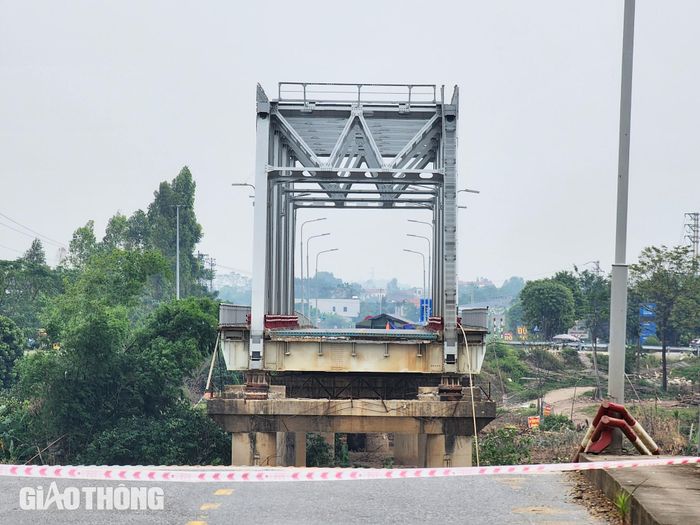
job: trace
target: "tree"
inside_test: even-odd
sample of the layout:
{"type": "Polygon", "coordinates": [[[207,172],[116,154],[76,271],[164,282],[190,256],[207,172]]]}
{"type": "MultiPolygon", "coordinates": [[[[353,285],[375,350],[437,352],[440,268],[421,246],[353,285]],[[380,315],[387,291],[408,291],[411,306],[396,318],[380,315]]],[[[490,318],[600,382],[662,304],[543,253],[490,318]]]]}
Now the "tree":
{"type": "Polygon", "coordinates": [[[525,285],[525,280],[521,277],[513,276],[506,280],[500,288],[499,291],[499,295],[508,297],[509,296],[513,297],[517,296],[525,285]]]}
{"type": "Polygon", "coordinates": [[[517,332],[517,327],[522,325],[523,319],[523,308],[522,303],[519,297],[509,306],[506,312],[506,326],[507,330],[513,333],[517,332]]]}
{"type": "Polygon", "coordinates": [[[388,297],[394,294],[399,291],[399,287],[397,278],[392,278],[391,280],[387,282],[386,289],[386,293],[387,297],[388,297]]]}
{"type": "Polygon", "coordinates": [[[0,384],[6,388],[14,381],[14,365],[18,358],[22,355],[23,347],[23,339],[22,332],[12,320],[4,316],[0,316],[0,384]]]}
{"type": "Polygon", "coordinates": [[[673,338],[689,319],[698,319],[698,290],[696,273],[698,264],[688,246],[679,246],[671,248],[664,246],[658,247],[652,246],[643,249],[637,263],[630,266],[632,284],[636,289],[640,297],[654,313],[657,332],[662,348],[662,389],[667,391],[667,347],[673,338]]]}
{"type": "Polygon", "coordinates": [[[46,258],[45,253],[42,242],[38,239],[34,239],[29,249],[24,253],[23,260],[32,265],[41,266],[46,265],[46,258]]]}
{"type": "Polygon", "coordinates": [[[37,329],[40,328],[39,314],[45,306],[50,297],[54,296],[60,292],[62,287],[60,272],[52,269],[46,264],[44,251],[41,241],[35,239],[27,252],[21,257],[13,261],[0,261],[0,314],[12,319],[24,333],[26,337],[35,337],[37,329]]]}
{"type": "Polygon", "coordinates": [[[576,274],[568,271],[558,271],[552,279],[555,282],[561,283],[569,289],[572,293],[575,308],[574,312],[575,320],[582,319],[583,317],[583,299],[580,286],[580,281],[576,274]]]}
{"type": "Polygon", "coordinates": [[[559,282],[548,279],[527,282],[520,294],[520,299],[523,309],[523,319],[532,326],[538,326],[545,339],[550,339],[558,333],[566,330],[574,325],[574,299],[571,290],[559,282]]]}
{"type": "Polygon", "coordinates": [[[334,298],[337,290],[343,287],[343,281],[332,274],[334,273],[323,271],[319,271],[317,274],[310,278],[308,283],[309,289],[309,294],[310,298],[334,298]]]}
{"type": "Polygon", "coordinates": [[[581,317],[585,322],[590,333],[593,346],[593,357],[594,371],[596,376],[597,396],[601,395],[601,391],[598,370],[598,363],[597,344],[598,338],[609,332],[610,281],[598,274],[587,270],[578,273],[577,281],[579,285],[581,301],[581,317]]]}
{"type": "Polygon", "coordinates": [[[190,446],[172,447],[173,435],[184,423],[177,423],[184,418],[191,423],[198,418],[182,416],[178,408],[184,401],[183,382],[200,364],[213,345],[217,329],[216,303],[204,298],[191,298],[161,305],[142,322],[132,317],[149,276],[162,268],[149,260],[155,252],[128,252],[115,250],[93,256],[82,273],[55,302],[50,325],[61,341],[61,350],[39,351],[20,360],[17,394],[33,407],[34,443],[47,443],[61,437],[62,461],[72,461],[87,449],[92,457],[103,452],[107,461],[113,457],[103,446],[123,431],[128,433],[115,441],[122,453],[138,443],[141,448],[132,450],[133,463],[162,451],[181,456],[176,462],[188,462],[198,447],[205,455],[209,438],[205,434],[190,446]],[[115,293],[106,293],[120,281],[120,287],[115,293]],[[147,428],[153,432],[150,442],[146,437],[147,428]],[[135,431],[140,425],[145,429],[143,433],[135,431]]]}
{"type": "Polygon", "coordinates": [[[127,223],[127,246],[131,249],[141,249],[146,247],[148,236],[148,219],[145,213],[141,210],[136,210],[128,220],[127,223]]]}
{"type": "Polygon", "coordinates": [[[151,464],[180,465],[229,465],[231,452],[230,439],[211,418],[182,404],[177,404],[165,412],[154,417],[133,416],[120,420],[117,425],[96,435],[80,455],[80,464],[142,465],[151,464]]]}
{"type": "Polygon", "coordinates": [[[82,272],[75,275],[66,284],[65,293],[55,298],[46,308],[43,314],[46,329],[55,341],[61,341],[65,331],[70,329],[72,324],[90,315],[101,307],[126,311],[138,305],[146,285],[152,276],[162,273],[165,268],[165,261],[159,253],[154,251],[128,251],[115,249],[110,251],[101,251],[95,254],[83,268],[82,272]]]}
{"type": "Polygon", "coordinates": [[[122,248],[123,249],[129,247],[129,241],[128,237],[129,229],[129,222],[125,215],[119,213],[119,212],[109,219],[102,242],[102,249],[122,248]]]}
{"type": "MultiPolygon", "coordinates": [[[[197,221],[194,208],[195,189],[196,185],[189,169],[186,165],[171,182],[162,181],[154,195],[154,200],[149,206],[146,216],[148,228],[147,233],[147,246],[159,250],[170,263],[173,273],[176,265],[177,234],[176,206],[180,206],[179,214],[180,226],[180,260],[181,292],[183,296],[206,294],[206,287],[201,284],[201,278],[205,275],[203,263],[195,255],[195,247],[202,237],[202,227],[197,221]]],[[[167,292],[171,292],[175,287],[172,282],[167,292]]]]}
{"type": "Polygon", "coordinates": [[[90,220],[83,226],[75,230],[69,245],[68,263],[74,268],[79,269],[83,268],[92,255],[97,251],[97,242],[94,230],[94,221],[90,220]]]}
{"type": "Polygon", "coordinates": [[[137,335],[136,346],[145,346],[147,342],[160,338],[173,344],[186,338],[193,340],[199,354],[204,357],[210,353],[214,347],[218,326],[218,303],[206,297],[191,297],[182,300],[165,303],[159,306],[147,319],[137,335]]]}
{"type": "Polygon", "coordinates": [[[640,308],[643,302],[639,294],[639,290],[631,284],[628,288],[627,305],[626,336],[626,340],[636,345],[634,369],[639,373],[640,356],[642,352],[641,331],[640,308]]]}

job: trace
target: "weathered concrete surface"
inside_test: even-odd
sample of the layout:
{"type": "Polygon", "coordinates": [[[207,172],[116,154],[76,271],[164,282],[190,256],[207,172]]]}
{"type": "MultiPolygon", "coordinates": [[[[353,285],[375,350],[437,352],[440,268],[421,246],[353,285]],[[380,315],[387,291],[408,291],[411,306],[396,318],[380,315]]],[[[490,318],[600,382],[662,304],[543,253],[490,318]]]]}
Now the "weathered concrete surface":
{"type": "MultiPolygon", "coordinates": [[[[329,432],[352,433],[391,432],[409,434],[447,434],[469,436],[473,434],[472,411],[471,401],[379,400],[276,399],[260,400],[228,399],[216,398],[209,401],[207,405],[208,414],[227,432],[329,432]]],[[[479,431],[495,418],[496,407],[493,401],[475,401],[474,409],[479,431]]]]}
{"type": "Polygon", "coordinates": [[[306,433],[302,432],[277,432],[277,466],[287,466],[302,467],[306,466],[306,433]]]}
{"type": "Polygon", "coordinates": [[[266,466],[283,466],[282,462],[278,461],[277,442],[277,433],[271,432],[250,432],[248,433],[238,433],[232,435],[232,465],[239,466],[253,465],[266,466]]]}
{"type": "Polygon", "coordinates": [[[472,438],[467,436],[445,435],[440,435],[430,434],[426,436],[426,444],[425,465],[418,465],[428,467],[467,467],[471,466],[472,448],[471,444],[472,438]]]}
{"type": "Polygon", "coordinates": [[[472,446],[473,438],[469,436],[461,436],[450,434],[423,434],[419,435],[413,434],[394,434],[394,459],[397,465],[415,467],[465,467],[472,466],[472,446]]]}
{"type": "MultiPolygon", "coordinates": [[[[631,495],[630,522],[636,525],[684,525],[700,523],[700,465],[676,465],[670,466],[627,468],[616,470],[590,470],[583,473],[612,500],[623,490],[631,495]]],[[[630,460],[631,456],[599,456],[583,454],[580,461],[630,460]]],[[[635,460],[644,461],[645,456],[634,456],[635,460]]]]}
{"type": "Polygon", "coordinates": [[[397,465],[408,466],[423,467],[425,464],[426,440],[426,435],[410,434],[402,434],[396,433],[394,436],[394,460],[397,465]]]}

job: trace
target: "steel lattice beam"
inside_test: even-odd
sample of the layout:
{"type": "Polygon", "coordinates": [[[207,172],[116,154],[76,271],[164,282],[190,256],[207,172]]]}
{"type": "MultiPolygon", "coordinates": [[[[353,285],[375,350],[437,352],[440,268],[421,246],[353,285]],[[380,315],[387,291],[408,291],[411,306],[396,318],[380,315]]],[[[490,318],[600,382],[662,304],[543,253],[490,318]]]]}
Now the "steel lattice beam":
{"type": "Polygon", "coordinates": [[[458,92],[456,88],[450,104],[436,98],[434,86],[388,86],[401,90],[405,88],[409,98],[402,100],[373,100],[362,85],[357,85],[357,100],[322,100],[306,89],[309,84],[289,84],[299,87],[302,96],[269,101],[262,88],[258,87],[256,132],[254,266],[250,353],[250,368],[257,368],[263,354],[264,318],[266,314],[294,314],[294,241],[297,211],[305,209],[408,209],[431,210],[433,214],[431,286],[435,314],[444,317],[445,371],[452,371],[457,341],[456,309],[457,289],[456,243],[457,239],[457,136],[458,92]],[[423,88],[434,94],[425,101],[416,98],[423,88]]]}

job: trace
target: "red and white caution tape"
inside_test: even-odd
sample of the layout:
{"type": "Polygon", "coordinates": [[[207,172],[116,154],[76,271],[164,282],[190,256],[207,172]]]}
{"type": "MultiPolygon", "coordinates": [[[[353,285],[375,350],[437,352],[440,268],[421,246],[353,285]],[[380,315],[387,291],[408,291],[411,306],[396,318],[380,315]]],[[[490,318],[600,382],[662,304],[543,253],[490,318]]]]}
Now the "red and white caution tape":
{"type": "Polygon", "coordinates": [[[24,477],[54,479],[174,482],[278,482],[401,479],[502,475],[542,474],[567,471],[579,471],[599,469],[609,470],[614,469],[693,464],[700,464],[700,457],[684,457],[638,459],[576,463],[444,468],[369,469],[344,468],[292,468],[288,467],[239,469],[235,468],[159,467],[129,466],[31,466],[0,464],[0,477],[24,477]]]}

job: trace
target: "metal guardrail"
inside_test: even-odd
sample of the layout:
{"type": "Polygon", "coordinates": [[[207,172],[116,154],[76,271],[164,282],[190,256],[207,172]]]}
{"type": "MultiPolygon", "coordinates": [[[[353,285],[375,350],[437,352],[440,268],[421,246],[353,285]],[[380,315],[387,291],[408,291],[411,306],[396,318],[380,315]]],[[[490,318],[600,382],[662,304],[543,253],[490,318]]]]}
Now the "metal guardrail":
{"type": "MultiPolygon", "coordinates": [[[[511,345],[524,346],[545,346],[554,347],[561,346],[561,343],[555,343],[544,341],[505,341],[504,339],[503,343],[511,345]]],[[[673,352],[691,352],[695,353],[698,352],[698,348],[669,346],[666,351],[673,352]]],[[[642,345],[642,350],[653,351],[662,351],[662,346],[642,345]]],[[[597,346],[597,350],[603,351],[607,351],[608,345],[607,343],[599,343],[597,346]]],[[[584,350],[590,350],[593,348],[593,344],[589,343],[583,343],[580,347],[584,350]]],[[[574,348],[578,345],[569,345],[563,345],[574,348]]]]}
{"type": "Polygon", "coordinates": [[[408,105],[437,104],[437,86],[430,84],[388,84],[322,83],[292,82],[278,82],[278,100],[284,102],[293,102],[307,104],[311,102],[346,102],[369,103],[404,103],[408,105]]]}
{"type": "Polygon", "coordinates": [[[418,330],[398,329],[320,329],[275,329],[270,332],[273,339],[278,338],[338,338],[359,339],[366,338],[373,339],[418,340],[433,341],[438,339],[437,333],[418,330]]]}

